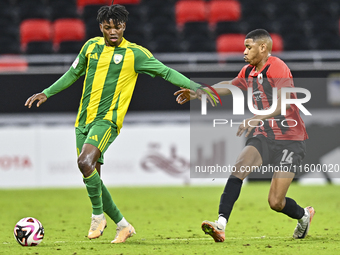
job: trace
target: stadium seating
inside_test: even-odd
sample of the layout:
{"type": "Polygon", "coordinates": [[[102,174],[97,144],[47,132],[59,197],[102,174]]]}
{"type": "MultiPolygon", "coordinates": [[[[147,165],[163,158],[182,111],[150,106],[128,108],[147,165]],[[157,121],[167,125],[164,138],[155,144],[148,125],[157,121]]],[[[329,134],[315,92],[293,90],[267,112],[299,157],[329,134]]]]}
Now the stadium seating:
{"type": "Polygon", "coordinates": [[[129,13],[129,20],[132,19],[139,19],[139,22],[142,22],[146,21],[145,17],[146,13],[146,10],[140,6],[135,4],[126,4],[125,7],[129,13]]]}
{"type": "MultiPolygon", "coordinates": [[[[294,50],[330,50],[339,48],[340,38],[339,23],[340,1],[334,0],[300,0],[263,0],[259,1],[247,0],[115,0],[114,3],[125,5],[130,14],[125,35],[127,39],[160,52],[187,51],[193,52],[203,50],[209,52],[213,49],[225,52],[235,51],[235,46],[230,45],[230,41],[236,40],[234,35],[243,35],[256,28],[263,28],[273,35],[274,45],[273,51],[294,50]],[[228,34],[232,39],[222,39],[228,34]],[[196,40],[200,37],[206,38],[209,40],[196,40]],[[224,41],[228,46],[221,46],[224,41]],[[177,40],[177,46],[172,42],[177,40]],[[225,49],[230,46],[230,50],[225,49]]],[[[60,53],[77,53],[85,40],[93,37],[102,35],[96,18],[98,9],[104,5],[111,5],[112,0],[0,0],[0,43],[1,47],[0,54],[24,52],[28,54],[43,53],[51,53],[51,41],[55,47],[53,52],[60,53]],[[69,32],[73,25],[61,28],[55,36],[50,24],[63,19],[78,20],[74,23],[82,23],[81,28],[74,32],[69,32]],[[62,34],[66,34],[63,41],[58,41],[62,34]],[[30,28],[32,20],[39,23],[30,28]],[[76,38],[67,39],[72,34],[76,38]]],[[[237,52],[243,52],[243,42],[240,49],[236,49],[237,52]]]]}
{"type": "Polygon", "coordinates": [[[82,17],[85,22],[85,23],[90,20],[96,20],[97,16],[97,12],[101,6],[102,5],[86,5],[88,6],[84,6],[83,10],[82,17]]]}
{"type": "Polygon", "coordinates": [[[3,7],[12,5],[12,0],[2,0],[0,3],[0,7],[3,7]]]}
{"type": "Polygon", "coordinates": [[[165,0],[161,1],[157,0],[148,0],[143,2],[147,13],[147,17],[150,19],[159,18],[157,17],[162,17],[165,19],[171,21],[169,22],[175,21],[175,6],[173,2],[165,0]]]}
{"type": "Polygon", "coordinates": [[[284,48],[284,43],[282,37],[278,34],[270,34],[273,41],[272,53],[273,52],[282,52],[284,48]]]}
{"type": "Polygon", "coordinates": [[[222,34],[243,34],[247,32],[245,25],[244,26],[241,22],[237,22],[229,21],[231,22],[225,21],[227,22],[220,22],[216,23],[215,32],[216,36],[218,36],[222,34]]]}
{"type": "Polygon", "coordinates": [[[0,19],[5,20],[12,22],[15,22],[18,18],[18,12],[17,12],[15,7],[10,5],[4,5],[3,3],[1,4],[0,5],[0,19]]]}
{"type": "Polygon", "coordinates": [[[314,34],[315,35],[321,33],[319,32],[325,33],[329,33],[334,34],[334,35],[339,33],[339,28],[338,19],[340,18],[334,18],[327,16],[326,16],[323,14],[316,14],[315,16],[314,14],[313,20],[310,27],[312,34],[314,34]]]}
{"type": "Polygon", "coordinates": [[[26,20],[21,23],[20,26],[20,30],[21,48],[23,52],[25,52],[27,47],[27,44],[30,42],[45,41],[43,42],[50,41],[51,41],[52,35],[52,28],[51,24],[49,20],[41,19],[29,19],[31,20],[26,20]]]}
{"type": "Polygon", "coordinates": [[[213,0],[208,4],[209,8],[208,19],[210,24],[214,25],[218,22],[223,21],[236,21],[240,20],[241,16],[241,6],[239,2],[235,0],[230,0],[226,1],[220,0],[213,0]]]}
{"type": "Polygon", "coordinates": [[[311,38],[310,38],[303,34],[297,34],[294,33],[290,34],[286,35],[288,36],[283,37],[284,43],[284,49],[288,51],[309,50],[313,49],[312,48],[310,44],[311,44],[311,38]]]}
{"type": "MultiPolygon", "coordinates": [[[[171,37],[173,42],[174,40],[178,42],[179,38],[179,36],[176,25],[175,21],[170,21],[159,16],[158,16],[150,22],[145,26],[143,31],[146,33],[146,39],[148,39],[144,42],[143,46],[149,48],[152,52],[156,52],[154,48],[160,49],[163,51],[166,46],[162,45],[158,47],[155,45],[159,43],[164,44],[166,39],[162,39],[165,38],[163,37],[168,38],[168,41],[171,37]]],[[[171,52],[176,51],[172,49],[179,49],[178,45],[173,46],[171,42],[168,48],[171,48],[171,52]]],[[[128,32],[130,25],[129,27],[128,25],[127,30],[128,32]]],[[[125,37],[129,40],[131,38],[125,37]]]]}
{"type": "Polygon", "coordinates": [[[127,28],[124,33],[124,37],[128,40],[130,41],[144,46],[146,42],[147,36],[147,35],[143,27],[144,27],[142,23],[137,19],[129,19],[127,23],[127,28]]]}
{"type": "Polygon", "coordinates": [[[87,40],[94,37],[101,36],[102,36],[102,34],[99,27],[98,21],[96,19],[92,19],[85,22],[87,23],[85,25],[86,29],[86,40],[87,40]]]}
{"type": "Polygon", "coordinates": [[[51,54],[54,52],[53,47],[53,43],[50,41],[34,41],[28,43],[25,52],[25,54],[51,54]]]}
{"type": "Polygon", "coordinates": [[[323,1],[309,1],[307,5],[305,5],[306,10],[305,11],[307,17],[312,17],[314,20],[313,16],[318,15],[326,16],[330,18],[338,18],[339,16],[340,1],[331,1],[325,0],[323,1]]]}
{"type": "Polygon", "coordinates": [[[245,35],[243,34],[224,34],[226,35],[221,35],[217,38],[216,43],[216,49],[218,53],[236,52],[240,53],[244,52],[245,49],[244,44],[245,35]]]}
{"type": "MultiPolygon", "coordinates": [[[[244,34],[224,34],[226,35],[222,35],[217,38],[216,47],[218,52],[244,52],[245,48],[244,44],[245,36],[244,34]]],[[[281,52],[283,49],[283,44],[284,46],[283,40],[280,35],[276,34],[271,34],[271,35],[273,42],[273,46],[272,51],[275,52],[281,52]]]]}
{"type": "Polygon", "coordinates": [[[80,52],[81,49],[84,44],[84,42],[82,41],[63,41],[61,42],[60,42],[59,46],[57,50],[58,50],[57,52],[61,54],[72,54],[80,52]]]}
{"type": "MultiPolygon", "coordinates": [[[[74,42],[75,45],[79,45],[79,42],[84,42],[85,38],[85,27],[84,22],[80,19],[59,19],[54,22],[53,27],[54,33],[53,40],[54,46],[57,51],[62,47],[61,42],[70,42],[74,42]]],[[[71,43],[66,44],[70,46],[71,43]]],[[[79,47],[77,50],[79,51],[79,47]]]]}
{"type": "Polygon", "coordinates": [[[157,17],[151,21],[148,25],[148,29],[150,30],[151,38],[154,38],[160,35],[169,34],[167,35],[177,36],[177,32],[176,23],[163,18],[164,17],[157,17]]]}
{"type": "Polygon", "coordinates": [[[56,1],[52,1],[50,2],[51,12],[51,19],[54,20],[62,18],[79,18],[79,16],[77,12],[77,9],[76,0],[60,0],[56,1]]]}
{"type": "Polygon", "coordinates": [[[198,35],[199,36],[204,40],[205,37],[205,39],[209,39],[212,37],[208,22],[203,21],[201,22],[189,22],[185,23],[183,29],[182,33],[182,37],[185,39],[190,37],[198,35]]]}
{"type": "Polygon", "coordinates": [[[194,21],[206,21],[207,17],[206,9],[206,5],[204,1],[198,0],[181,0],[176,3],[175,9],[177,25],[181,27],[182,26],[187,22],[194,21]]]}
{"type": "Polygon", "coordinates": [[[300,20],[298,17],[290,15],[286,15],[278,18],[279,28],[279,33],[283,36],[284,36],[292,34],[305,34],[306,28],[306,23],[304,20],[300,20]]]}
{"type": "Polygon", "coordinates": [[[19,54],[20,52],[20,45],[18,41],[19,40],[13,40],[12,38],[8,37],[4,37],[0,39],[0,54],[19,54]]]}
{"type": "Polygon", "coordinates": [[[141,0],[115,0],[114,3],[115,4],[127,5],[128,3],[128,5],[131,4],[140,4],[141,0]]]}
{"type": "MultiPolygon", "coordinates": [[[[262,18],[258,16],[252,16],[248,17],[245,23],[246,23],[246,28],[247,32],[257,29],[261,28],[266,30],[270,33],[278,33],[279,27],[280,27],[278,23],[274,21],[268,22],[262,18]]],[[[283,25],[281,26],[285,26],[287,25],[283,25]]]]}
{"type": "Polygon", "coordinates": [[[317,47],[318,50],[340,50],[340,42],[339,37],[340,36],[328,33],[327,33],[325,34],[320,34],[318,38],[317,47]]]}
{"type": "Polygon", "coordinates": [[[152,52],[161,52],[159,53],[168,52],[172,52],[174,53],[179,52],[181,51],[181,47],[178,41],[174,38],[170,36],[166,35],[162,35],[155,39],[153,41],[149,48],[152,52]]]}
{"type": "Polygon", "coordinates": [[[1,35],[0,40],[6,37],[9,37],[13,39],[18,41],[19,35],[19,27],[17,22],[13,19],[5,17],[0,15],[0,33],[1,35]]]}
{"type": "Polygon", "coordinates": [[[50,17],[49,9],[45,2],[41,0],[22,0],[18,1],[19,16],[20,20],[33,19],[49,19],[50,17]]]}
{"type": "MultiPolygon", "coordinates": [[[[276,18],[275,15],[280,16],[275,12],[280,12],[278,13],[282,14],[286,13],[287,12],[282,10],[286,10],[289,6],[284,7],[286,8],[280,7],[280,9],[277,9],[275,4],[273,4],[273,1],[262,1],[260,2],[248,0],[245,2],[242,0],[242,12],[241,10],[243,20],[247,20],[248,18],[256,16],[256,17],[260,17],[264,20],[272,20],[276,18]]],[[[280,0],[275,1],[275,3],[280,0]]]]}
{"type": "Polygon", "coordinates": [[[212,52],[216,51],[216,48],[215,41],[210,39],[209,37],[202,37],[201,35],[197,34],[196,35],[192,35],[192,36],[184,40],[184,45],[185,45],[182,50],[188,52],[212,52]]]}
{"type": "Polygon", "coordinates": [[[108,5],[112,2],[109,0],[77,0],[77,4],[78,8],[82,9],[84,6],[89,5],[108,5]]]}

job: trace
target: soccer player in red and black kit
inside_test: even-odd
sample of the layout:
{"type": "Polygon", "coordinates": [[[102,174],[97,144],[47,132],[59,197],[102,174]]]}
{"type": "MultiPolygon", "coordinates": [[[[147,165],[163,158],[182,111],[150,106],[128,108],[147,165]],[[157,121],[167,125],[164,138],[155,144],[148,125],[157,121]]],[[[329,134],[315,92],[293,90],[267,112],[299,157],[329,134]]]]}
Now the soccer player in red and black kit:
{"type": "MultiPolygon", "coordinates": [[[[211,235],[216,242],[223,242],[225,238],[225,228],[234,204],[239,196],[243,180],[251,173],[243,169],[251,169],[255,166],[268,165],[281,167],[286,166],[292,171],[274,171],[272,179],[268,199],[270,207],[275,211],[283,213],[292,218],[297,219],[298,223],[294,231],[293,237],[298,239],[303,238],[307,235],[311,221],[315,212],[313,207],[302,208],[291,198],[285,196],[295,174],[293,170],[295,166],[300,165],[305,155],[305,141],[308,137],[304,123],[300,117],[299,110],[295,105],[286,105],[286,115],[281,115],[281,88],[294,86],[291,72],[285,63],[277,57],[271,56],[272,40],[269,33],[262,29],[257,29],[247,34],[244,42],[245,46],[244,58],[248,65],[244,66],[236,78],[231,81],[222,81],[214,88],[219,95],[230,95],[232,91],[220,85],[226,84],[233,85],[245,90],[250,86],[253,91],[253,105],[256,110],[267,110],[272,104],[272,88],[277,88],[277,108],[272,114],[264,115],[256,115],[244,121],[238,128],[237,136],[241,136],[245,132],[247,138],[256,126],[252,136],[247,139],[246,145],[239,155],[235,165],[236,171],[230,175],[220,200],[218,220],[214,222],[206,221],[202,222],[202,230],[207,234],[211,235]],[[281,125],[283,120],[285,124],[281,125]]],[[[202,97],[191,90],[183,89],[176,92],[178,103],[182,104],[190,100],[202,97]]],[[[296,93],[287,93],[286,98],[296,98],[296,93]]]]}

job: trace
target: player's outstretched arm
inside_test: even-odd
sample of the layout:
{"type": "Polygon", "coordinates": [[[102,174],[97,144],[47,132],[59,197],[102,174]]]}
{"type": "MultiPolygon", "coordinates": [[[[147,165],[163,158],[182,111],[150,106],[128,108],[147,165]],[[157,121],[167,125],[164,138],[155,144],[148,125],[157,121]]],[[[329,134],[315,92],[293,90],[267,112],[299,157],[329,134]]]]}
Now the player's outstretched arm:
{"type": "Polygon", "coordinates": [[[42,93],[35,94],[28,98],[25,103],[25,106],[28,106],[28,108],[32,108],[31,107],[34,102],[38,100],[37,104],[37,108],[38,107],[47,100],[47,96],[44,93],[40,92],[42,93]]]}
{"type": "Polygon", "coordinates": [[[176,102],[181,105],[191,100],[197,99],[198,97],[196,92],[192,90],[189,89],[181,88],[182,89],[177,91],[173,94],[178,97],[176,97],[176,102]]]}
{"type": "MultiPolygon", "coordinates": [[[[181,90],[175,92],[174,94],[175,96],[177,95],[176,101],[180,104],[183,104],[189,101],[197,98],[201,100],[201,98],[203,94],[207,94],[204,90],[200,89],[197,89],[196,92],[192,90],[183,88],[181,88],[181,90]]],[[[215,106],[214,101],[208,94],[207,99],[213,107],[215,106]]],[[[213,96],[215,97],[214,94],[213,96]]],[[[215,99],[216,101],[216,98],[215,99]]]]}
{"type": "MultiPolygon", "coordinates": [[[[177,95],[176,101],[180,104],[183,104],[191,100],[198,99],[196,98],[201,99],[201,95],[205,93],[203,92],[202,94],[198,95],[195,91],[183,88],[180,88],[182,89],[177,91],[173,94],[176,96],[177,95]]],[[[232,81],[223,81],[221,82],[216,84],[212,86],[218,94],[222,96],[231,94],[231,92],[228,88],[224,88],[223,85],[226,84],[230,85],[232,81]]],[[[213,91],[209,88],[205,88],[203,89],[208,90],[215,99],[217,103],[219,102],[218,98],[214,91],[213,91]]],[[[214,106],[213,101],[211,99],[210,103],[214,106]]]]}

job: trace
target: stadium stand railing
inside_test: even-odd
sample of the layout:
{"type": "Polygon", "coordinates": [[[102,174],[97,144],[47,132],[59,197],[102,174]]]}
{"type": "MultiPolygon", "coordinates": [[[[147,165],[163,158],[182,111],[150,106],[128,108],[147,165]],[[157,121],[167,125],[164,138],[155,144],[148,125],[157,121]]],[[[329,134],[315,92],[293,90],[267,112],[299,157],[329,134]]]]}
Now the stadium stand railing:
{"type": "MultiPolygon", "coordinates": [[[[211,52],[211,53],[204,52],[200,53],[155,53],[154,56],[161,61],[170,67],[182,72],[214,72],[239,71],[245,64],[243,58],[243,54],[238,52],[218,53],[211,52]]],[[[273,55],[277,56],[284,60],[292,71],[307,70],[339,70],[340,62],[340,51],[300,51],[298,52],[281,52],[273,53],[273,55]]],[[[61,74],[68,70],[70,66],[76,58],[77,54],[55,54],[47,55],[42,54],[40,55],[22,55],[20,58],[26,61],[27,67],[24,73],[59,73],[61,74]]],[[[0,71],[0,74],[5,72],[10,72],[10,70],[0,71]]],[[[0,60],[5,57],[7,56],[0,56],[0,60]]]]}

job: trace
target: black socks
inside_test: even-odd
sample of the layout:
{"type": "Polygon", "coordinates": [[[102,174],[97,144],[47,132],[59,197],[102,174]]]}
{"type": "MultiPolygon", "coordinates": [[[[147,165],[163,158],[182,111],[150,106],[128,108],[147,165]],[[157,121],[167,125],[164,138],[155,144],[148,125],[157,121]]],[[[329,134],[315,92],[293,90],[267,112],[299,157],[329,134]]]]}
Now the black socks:
{"type": "Polygon", "coordinates": [[[300,219],[303,217],[305,212],[303,208],[298,205],[294,200],[288,197],[286,197],[286,203],[284,208],[282,209],[281,213],[283,213],[290,217],[294,219],[300,219]]]}
{"type": "Polygon", "coordinates": [[[243,181],[235,176],[231,175],[228,180],[225,187],[223,194],[221,196],[219,208],[219,215],[222,216],[228,220],[234,204],[238,198],[239,196],[243,181]]]}

